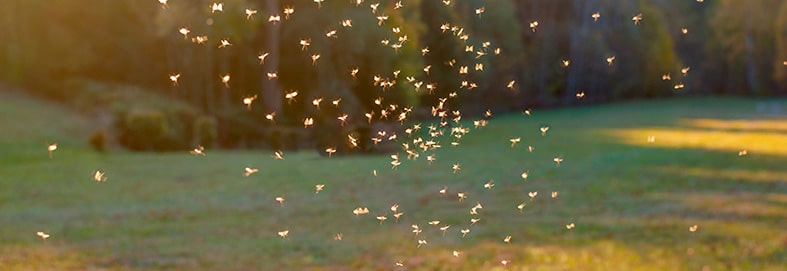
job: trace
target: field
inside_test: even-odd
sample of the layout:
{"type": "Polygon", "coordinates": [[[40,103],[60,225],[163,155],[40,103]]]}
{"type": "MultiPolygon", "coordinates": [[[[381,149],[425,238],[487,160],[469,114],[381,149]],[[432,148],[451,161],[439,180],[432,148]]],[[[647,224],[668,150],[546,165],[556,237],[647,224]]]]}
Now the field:
{"type": "MultiPolygon", "coordinates": [[[[763,100],[728,98],[695,98],[625,103],[493,116],[486,127],[473,128],[472,119],[463,124],[471,130],[455,147],[444,137],[441,150],[424,152],[416,160],[407,160],[405,152],[399,152],[400,167],[392,168],[389,155],[326,158],[312,151],[284,153],[284,160],[274,160],[272,151],[206,151],[203,157],[184,152],[168,153],[93,152],[85,141],[91,129],[89,121],[61,107],[14,94],[2,93],[0,100],[0,250],[0,270],[783,270],[787,264],[787,115],[787,100],[763,100]],[[92,180],[96,169],[107,174],[105,183],[92,180]],[[397,223],[390,208],[396,203],[402,215],[397,223]],[[259,172],[244,177],[244,167],[258,168],[259,172]],[[353,215],[353,209],[368,208],[369,214],[353,215]],[[50,158],[46,145],[59,144],[50,158]],[[430,164],[425,157],[433,153],[437,160],[430,164]],[[422,230],[417,236],[412,232],[414,223],[422,230]],[[36,235],[38,231],[50,234],[46,240],[36,235]],[[522,138],[514,147],[508,139],[522,138]],[[324,184],[323,191],[315,191],[316,184],[324,184]],[[470,218],[481,218],[473,226],[470,218]],[[545,136],[539,129],[548,126],[545,136]],[[461,202],[457,193],[466,193],[461,202]]],[[[398,135],[401,143],[412,141],[404,135],[398,135]]]]}

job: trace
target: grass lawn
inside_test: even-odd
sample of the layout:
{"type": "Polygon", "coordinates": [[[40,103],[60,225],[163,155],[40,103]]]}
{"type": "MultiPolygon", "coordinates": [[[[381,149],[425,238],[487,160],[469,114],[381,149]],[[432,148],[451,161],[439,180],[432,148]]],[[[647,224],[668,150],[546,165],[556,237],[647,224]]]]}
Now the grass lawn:
{"type": "Polygon", "coordinates": [[[447,137],[441,139],[442,149],[422,153],[416,160],[406,160],[404,151],[399,154],[402,165],[392,170],[390,156],[322,157],[312,151],[284,154],[285,160],[274,160],[270,151],[207,151],[204,157],[185,152],[158,154],[121,152],[94,153],[85,142],[91,126],[82,118],[56,106],[5,92],[0,97],[0,254],[0,270],[785,270],[787,257],[787,100],[759,100],[724,98],[681,99],[596,106],[494,116],[486,127],[475,129],[472,122],[463,124],[471,129],[454,148],[447,137]],[[96,169],[106,173],[106,182],[92,181],[96,169]],[[397,224],[390,208],[395,203],[403,214],[397,224]],[[45,143],[59,143],[50,160],[45,143]],[[242,176],[246,166],[260,169],[256,174],[242,176]],[[356,217],[352,211],[361,206],[370,212],[356,217]],[[44,240],[35,233],[44,231],[51,236],[44,240]],[[550,127],[544,137],[539,129],[544,124],[550,127]],[[425,157],[433,153],[437,160],[430,164],[425,157]],[[413,232],[414,223],[423,231],[416,236],[413,232]],[[513,148],[508,139],[522,138],[513,148]],[[324,189],[316,194],[316,184],[324,184],[324,189]],[[464,201],[457,200],[459,191],[466,194],[464,201]],[[455,163],[462,167],[455,174],[452,167],[455,163]],[[288,230],[286,239],[277,234],[288,230]],[[553,158],[563,158],[558,167],[553,158]]]}

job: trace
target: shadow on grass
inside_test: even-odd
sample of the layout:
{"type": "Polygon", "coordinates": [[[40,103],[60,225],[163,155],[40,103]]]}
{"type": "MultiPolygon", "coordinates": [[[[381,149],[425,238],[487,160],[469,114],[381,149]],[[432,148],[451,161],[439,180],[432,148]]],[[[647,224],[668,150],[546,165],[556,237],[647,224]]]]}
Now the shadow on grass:
{"type": "MultiPolygon", "coordinates": [[[[29,232],[31,228],[49,224],[53,239],[79,255],[77,266],[112,270],[504,270],[701,270],[705,265],[713,270],[780,270],[787,260],[787,237],[782,229],[787,219],[787,140],[778,123],[713,118],[697,113],[686,119],[682,113],[645,123],[625,119],[632,108],[624,107],[614,112],[572,119],[554,118],[521,125],[512,118],[471,135],[457,148],[439,151],[434,165],[401,159],[406,163],[392,170],[387,157],[338,157],[315,160],[316,154],[288,154],[286,162],[269,159],[268,154],[211,153],[206,157],[167,155],[150,156],[128,155],[51,165],[47,173],[29,165],[10,172],[17,188],[40,189],[43,195],[33,199],[9,197],[22,210],[0,214],[6,232],[29,232]],[[111,179],[100,185],[90,182],[89,175],[99,164],[111,179]],[[513,149],[505,137],[518,136],[522,129],[534,133],[513,149]],[[246,178],[240,175],[244,165],[260,167],[260,172],[246,178]],[[398,203],[405,216],[395,224],[390,206],[398,203]],[[541,122],[555,126],[546,137],[537,133],[541,122]],[[352,209],[368,206],[371,214],[354,216],[352,209]],[[64,173],[84,174],[85,181],[73,181],[74,176],[59,176],[64,173]],[[476,216],[469,213],[478,202],[484,204],[476,216]],[[552,160],[557,154],[566,159],[559,167],[552,160]],[[325,183],[325,190],[316,194],[314,184],[325,183]],[[454,162],[464,168],[455,174],[450,171],[454,162]],[[524,181],[519,174],[529,169],[532,176],[524,181]],[[412,231],[415,223],[424,231],[416,236],[412,231]],[[276,235],[282,230],[290,230],[287,239],[276,235]],[[457,193],[467,193],[469,197],[460,203],[457,193]],[[528,143],[536,146],[533,154],[525,150],[528,143]],[[285,195],[283,207],[273,199],[285,195]],[[741,149],[749,150],[746,156],[737,156],[741,149]],[[598,122],[612,116],[623,119],[598,122]],[[384,223],[376,219],[379,215],[388,217],[384,223]],[[465,238],[461,235],[463,229],[471,229],[465,238]],[[418,248],[418,239],[429,242],[418,248]],[[470,226],[470,218],[482,219],[470,226]],[[439,226],[449,226],[444,235],[439,226]],[[654,143],[646,139],[656,133],[654,143]],[[483,188],[492,181],[495,188],[483,188]],[[437,192],[447,186],[446,195],[437,192]],[[527,194],[539,192],[532,200],[527,194]],[[510,234],[511,243],[502,241],[510,234]],[[516,206],[526,204],[520,213],[516,206]]],[[[39,252],[34,233],[23,237],[0,233],[0,240],[30,245],[13,249],[11,257],[39,252]]],[[[72,269],[72,257],[45,251],[64,264],[47,269],[72,269]]],[[[29,262],[18,260],[23,271],[29,262]]]]}
{"type": "MultiPolygon", "coordinates": [[[[383,253],[382,259],[389,260],[366,263],[380,269],[391,268],[391,259],[402,259],[409,267],[402,270],[457,270],[471,268],[481,270],[505,269],[500,261],[509,260],[511,270],[654,270],[700,270],[707,267],[713,270],[738,269],[780,270],[787,261],[787,235],[781,230],[787,219],[787,172],[783,166],[787,163],[787,156],[756,154],[739,157],[736,153],[696,148],[641,147],[624,144],[609,146],[608,142],[599,142],[615,152],[601,155],[606,164],[592,163],[573,166],[566,164],[564,170],[585,172],[582,177],[554,173],[544,180],[535,180],[526,186],[505,187],[505,182],[497,183],[509,193],[518,195],[519,200],[528,204],[523,213],[516,213],[516,199],[505,195],[480,194],[467,208],[478,199],[486,208],[480,216],[487,223],[469,227],[466,222],[447,221],[455,230],[446,237],[438,235],[406,236],[407,242],[395,245],[396,249],[383,253]],[[415,242],[420,238],[428,239],[435,249],[415,249],[415,242]],[[528,201],[525,195],[530,191],[542,192],[534,201],[528,201]],[[472,229],[467,238],[458,237],[458,231],[464,227],[472,229]],[[549,191],[559,191],[558,198],[549,198],[549,191]],[[512,235],[511,245],[503,242],[505,235],[512,235]],[[454,250],[463,252],[458,259],[451,254],[454,250]],[[569,223],[575,223],[575,229],[566,229],[569,223]],[[699,228],[694,232],[688,230],[695,224],[699,228]],[[626,162],[639,161],[627,167],[626,162]]],[[[446,204],[436,200],[421,207],[430,210],[434,217],[439,217],[446,204]]],[[[429,217],[418,217],[417,221],[426,221],[429,217]]]]}
{"type": "MultiPolygon", "coordinates": [[[[458,246],[470,255],[477,254],[489,256],[478,260],[483,268],[503,268],[499,261],[513,259],[514,266],[531,269],[557,270],[579,268],[586,270],[631,269],[641,270],[726,269],[780,270],[787,261],[787,235],[781,230],[787,221],[787,152],[787,138],[779,127],[787,121],[764,122],[745,120],[749,127],[739,127],[742,123],[705,119],[699,122],[680,120],[675,124],[690,123],[696,125],[676,133],[655,137],[667,144],[656,144],[646,141],[650,131],[636,134],[632,140],[631,128],[613,130],[615,137],[598,136],[598,130],[586,129],[571,136],[585,138],[580,145],[591,146],[570,159],[577,166],[564,165],[571,173],[560,172],[554,168],[545,170],[542,179],[530,183],[527,190],[516,187],[514,194],[524,195],[529,191],[561,191],[557,199],[539,199],[529,205],[522,218],[512,218],[510,213],[493,213],[489,220],[506,220],[510,225],[486,225],[492,229],[476,231],[477,239],[458,246]],[[722,133],[726,140],[705,144],[701,142],[686,142],[686,137],[706,138],[709,130],[722,133]],[[537,260],[538,250],[550,251],[563,260],[537,260]],[[509,245],[499,241],[507,234],[512,235],[519,245],[509,245]],[[747,145],[755,150],[744,156],[737,153],[747,145]],[[581,257],[588,254],[595,255],[596,262],[581,257]],[[563,226],[576,222],[576,229],[569,230],[563,226]],[[485,247],[494,253],[480,251],[475,247],[485,247]],[[688,229],[695,225],[699,228],[694,233],[688,229]]],[[[450,257],[451,251],[445,249],[439,254],[414,256],[413,263],[420,263],[423,258],[435,257],[451,268],[439,268],[440,264],[417,270],[451,270],[463,267],[450,257]]],[[[654,132],[663,132],[663,128],[653,128],[654,132]]]]}

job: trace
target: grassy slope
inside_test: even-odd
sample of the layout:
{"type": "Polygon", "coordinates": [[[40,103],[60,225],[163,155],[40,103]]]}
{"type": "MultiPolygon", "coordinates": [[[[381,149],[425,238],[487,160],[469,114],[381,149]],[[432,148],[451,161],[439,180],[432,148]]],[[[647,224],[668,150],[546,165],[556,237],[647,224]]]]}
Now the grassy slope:
{"type": "Polygon", "coordinates": [[[394,171],[387,156],[322,158],[313,152],[285,153],[285,161],[274,160],[265,152],[209,152],[205,158],[185,154],[92,153],[83,143],[85,122],[64,110],[5,93],[0,102],[0,151],[3,162],[0,166],[0,270],[434,270],[503,270],[502,260],[510,260],[509,270],[700,270],[704,265],[714,270],[780,270],[787,262],[787,235],[782,228],[787,220],[787,118],[757,111],[759,101],[735,99],[696,99],[636,103],[535,112],[533,116],[513,115],[494,117],[487,127],[471,131],[458,147],[450,148],[446,139],[432,166],[425,161],[426,153],[414,161],[406,161],[394,171]],[[58,141],[61,147],[50,160],[43,141],[58,141]],[[97,184],[90,179],[95,169],[105,171],[109,181],[97,184]],[[389,207],[396,202],[405,215],[395,224],[389,207]],[[450,226],[445,235],[426,222],[434,220],[450,226]],[[370,214],[356,217],[351,213],[355,207],[369,207],[370,214]],[[261,172],[243,178],[244,166],[258,167],[261,172]],[[415,238],[409,225],[417,224],[425,230],[415,238]],[[476,217],[468,213],[477,202],[484,206],[476,217]],[[43,242],[34,232],[46,231],[53,237],[43,242]],[[522,142],[512,149],[508,138],[522,137],[522,142]],[[460,190],[469,194],[462,203],[455,196],[460,190]],[[385,214],[390,219],[381,225],[374,217],[385,214]],[[540,125],[551,126],[546,136],[540,136],[540,125]],[[325,190],[315,195],[314,184],[325,184],[325,190]],[[288,239],[277,237],[277,231],[290,230],[288,239]],[[462,170],[453,175],[451,165],[460,162],[462,170]],[[565,159],[558,168],[552,160],[556,155],[565,159]],[[282,195],[287,199],[282,207],[273,199],[282,195]],[[528,204],[521,214],[515,207],[523,201],[528,204]],[[468,226],[470,217],[483,219],[474,226],[468,226]],[[472,232],[462,239],[460,229],[470,228],[472,232]],[[482,187],[492,179],[495,185],[490,191],[482,187]],[[533,201],[527,197],[531,191],[540,192],[533,201]],[[416,249],[418,238],[429,243],[416,249]],[[437,193],[447,185],[448,197],[437,193]],[[333,240],[335,233],[342,233],[342,241],[333,240]],[[530,171],[526,181],[519,176],[524,171],[530,171]],[[453,250],[462,251],[460,257],[450,256],[453,250]],[[503,242],[506,235],[512,236],[510,245],[503,242]],[[700,227],[693,233],[687,229],[695,224],[700,227]],[[655,142],[647,143],[647,136],[655,136],[655,142]],[[750,155],[738,157],[743,148],[750,155]],[[406,267],[394,266],[400,260],[406,267]],[[565,229],[572,222],[577,228],[565,229]]]}

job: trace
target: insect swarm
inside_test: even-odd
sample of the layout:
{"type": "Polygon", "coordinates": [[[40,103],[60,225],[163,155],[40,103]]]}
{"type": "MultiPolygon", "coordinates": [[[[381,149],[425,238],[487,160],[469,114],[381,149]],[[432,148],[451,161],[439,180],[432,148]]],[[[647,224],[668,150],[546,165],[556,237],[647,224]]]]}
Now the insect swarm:
{"type": "MultiPolygon", "coordinates": [[[[493,31],[494,25],[477,26],[500,19],[500,7],[488,1],[434,1],[439,13],[417,14],[427,1],[387,1],[367,0],[335,1],[284,1],[272,7],[264,6],[264,1],[227,1],[223,3],[210,0],[193,8],[211,20],[183,15],[170,17],[162,31],[167,42],[192,49],[171,48],[179,54],[193,51],[206,53],[204,62],[168,61],[152,79],[181,96],[204,84],[193,101],[212,104],[205,114],[220,115],[234,108],[257,123],[262,131],[271,128],[286,138],[325,131],[327,126],[341,131],[335,140],[321,142],[307,135],[294,141],[318,152],[313,157],[285,144],[278,144],[253,162],[242,161],[227,167],[228,180],[265,195],[260,207],[277,210],[260,235],[279,241],[276,235],[294,243],[312,239],[343,240],[339,230],[348,233],[343,244],[381,245],[375,235],[393,233],[415,222],[428,227],[411,229],[419,236],[405,242],[408,249],[417,244],[425,261],[438,250],[457,256],[465,249],[468,259],[479,259],[472,242],[486,242],[503,245],[519,240],[487,226],[505,222],[506,215],[522,221],[545,204],[565,204],[575,194],[563,189],[559,174],[587,169],[583,156],[559,149],[551,141],[572,139],[574,130],[548,112],[534,114],[526,106],[541,106],[538,101],[523,103],[519,100],[538,96],[531,89],[541,87],[536,75],[513,74],[545,69],[556,78],[543,82],[567,103],[604,101],[606,85],[574,77],[587,72],[596,75],[626,71],[642,59],[625,48],[608,44],[606,28],[622,26],[638,35],[624,32],[620,39],[645,38],[659,17],[645,22],[637,10],[586,5],[571,12],[577,22],[555,22],[553,15],[533,13],[517,17],[521,35],[552,51],[542,55],[535,51],[525,52],[496,36],[513,34],[493,31]],[[317,231],[304,214],[318,218],[334,208],[354,226],[375,225],[369,233],[328,223],[324,232],[317,231]],[[277,171],[291,167],[306,173],[299,184],[281,185],[277,171]],[[387,212],[382,202],[395,197],[400,192],[431,203],[419,206],[407,196],[400,199],[409,217],[395,203],[387,212]],[[599,36],[596,44],[570,41],[561,28],[599,36]],[[229,22],[253,29],[254,33],[229,33],[221,22],[229,22]],[[383,159],[344,157],[343,152],[379,152],[383,159]],[[522,71],[508,68],[524,58],[543,61],[522,71]],[[454,238],[465,237],[475,225],[473,237],[462,240],[467,247],[452,247],[454,238]],[[281,30],[275,47],[265,43],[271,30],[281,30]],[[511,118],[528,124],[506,130],[511,118]],[[383,132],[367,128],[382,124],[395,126],[383,132]],[[249,72],[232,65],[239,60],[249,64],[249,72]],[[485,99],[490,88],[504,96],[485,99]],[[472,104],[478,96],[492,104],[472,104]],[[372,190],[384,190],[384,197],[376,198],[372,190]],[[431,15],[439,15],[423,25],[416,25],[431,15]],[[513,104],[493,104],[509,97],[513,104]],[[366,96],[357,98],[359,90],[367,91],[366,96]],[[204,66],[204,74],[191,66],[204,66]],[[399,98],[400,91],[414,97],[399,98]],[[305,73],[293,75],[301,66],[305,73]],[[563,85],[569,76],[572,84],[563,85]],[[429,41],[436,35],[440,42],[429,41]],[[478,153],[463,156],[465,151],[478,153]]],[[[705,74],[702,63],[686,62],[685,66],[673,65],[648,69],[648,78],[668,88],[686,83],[686,91],[699,83],[686,79],[689,63],[694,66],[697,80],[705,74]]],[[[231,151],[221,150],[204,159],[180,153],[181,158],[198,165],[222,165],[231,151]]],[[[148,8],[165,16],[178,10],[187,1],[157,0],[148,8]]],[[[689,27],[699,34],[700,27],[682,19],[666,28],[667,33],[682,38],[689,27]]],[[[734,162],[749,162],[765,154],[756,146],[737,145],[725,156],[746,155],[740,148],[749,147],[753,155],[734,162]]],[[[519,257],[504,255],[487,260],[486,268],[503,268],[496,263],[523,262],[519,257]]],[[[234,137],[235,120],[220,121],[220,137],[234,137]]],[[[410,255],[396,255],[391,259],[382,259],[387,266],[399,256],[408,269],[420,269],[410,255]]],[[[546,227],[573,229],[575,223],[557,218],[546,227]]],[[[660,141],[651,149],[671,142],[669,135],[659,133],[660,141]]],[[[105,172],[95,170],[93,178],[96,182],[106,182],[105,172]]],[[[206,156],[203,146],[188,151],[195,156],[206,156]]],[[[71,142],[58,138],[69,150],[57,155],[71,155],[71,142]]],[[[193,140],[182,144],[211,146],[206,142],[193,140]]],[[[643,133],[632,146],[646,143],[643,133]]],[[[44,159],[43,146],[38,146],[39,158],[44,159]]],[[[53,144],[48,150],[51,157],[58,146],[53,144]]],[[[120,171],[111,171],[111,177],[119,179],[120,171]]],[[[94,187],[111,188],[119,182],[94,187]]],[[[676,47],[685,46],[680,39],[675,39],[676,47]]],[[[643,5],[645,17],[652,12],[643,5]]],[[[624,74],[609,78],[626,79],[624,74]]]]}

